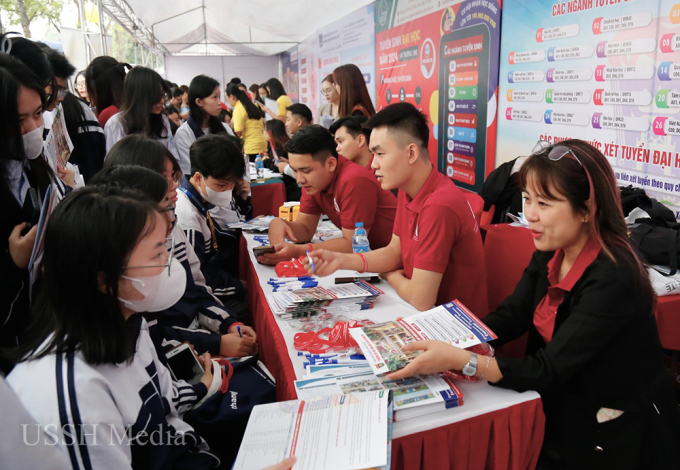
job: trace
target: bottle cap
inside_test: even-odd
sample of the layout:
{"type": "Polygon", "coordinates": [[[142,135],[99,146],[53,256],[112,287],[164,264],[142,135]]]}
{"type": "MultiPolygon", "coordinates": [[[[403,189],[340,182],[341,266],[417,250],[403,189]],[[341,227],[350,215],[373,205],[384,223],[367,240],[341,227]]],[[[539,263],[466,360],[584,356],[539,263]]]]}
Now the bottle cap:
{"type": "Polygon", "coordinates": [[[355,224],[355,228],[363,228],[364,225],[363,222],[356,222],[355,224]]]}

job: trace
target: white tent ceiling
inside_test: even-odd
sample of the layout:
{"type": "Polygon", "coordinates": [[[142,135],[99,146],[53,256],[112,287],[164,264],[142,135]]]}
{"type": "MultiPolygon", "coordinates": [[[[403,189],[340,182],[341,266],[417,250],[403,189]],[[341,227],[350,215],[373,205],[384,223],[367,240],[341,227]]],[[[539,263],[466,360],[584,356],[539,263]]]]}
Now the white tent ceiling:
{"type": "Polygon", "coordinates": [[[372,2],[372,0],[156,0],[126,0],[134,13],[155,36],[160,43],[170,54],[185,55],[196,55],[217,54],[223,55],[242,54],[271,55],[285,51],[308,37],[318,29],[372,2]]]}

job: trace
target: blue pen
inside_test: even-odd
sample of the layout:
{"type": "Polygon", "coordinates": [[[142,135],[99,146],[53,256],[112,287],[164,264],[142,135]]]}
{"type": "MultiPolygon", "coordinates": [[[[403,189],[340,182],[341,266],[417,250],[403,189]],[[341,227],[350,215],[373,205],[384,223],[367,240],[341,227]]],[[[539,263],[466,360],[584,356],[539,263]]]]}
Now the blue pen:
{"type": "Polygon", "coordinates": [[[237,325],[237,330],[240,337],[242,338],[242,335],[241,330],[239,325],[237,325]]]}
{"type": "Polygon", "coordinates": [[[311,267],[313,273],[316,270],[315,265],[310,255],[309,251],[306,251],[307,257],[311,267]]]}

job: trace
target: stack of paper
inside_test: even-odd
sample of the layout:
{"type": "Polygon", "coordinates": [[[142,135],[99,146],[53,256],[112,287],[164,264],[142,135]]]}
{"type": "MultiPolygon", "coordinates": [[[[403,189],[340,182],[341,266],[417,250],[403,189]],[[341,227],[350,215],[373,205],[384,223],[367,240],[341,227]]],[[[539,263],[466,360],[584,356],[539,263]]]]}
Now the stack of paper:
{"type": "Polygon", "coordinates": [[[241,229],[248,232],[267,232],[271,221],[276,217],[272,216],[261,217],[255,218],[245,222],[237,222],[229,224],[228,227],[231,229],[241,229]]]}
{"type": "Polygon", "coordinates": [[[319,397],[302,400],[281,402],[254,406],[234,465],[232,470],[261,470],[294,455],[298,458],[294,468],[300,470],[357,470],[371,468],[389,469],[391,458],[391,432],[392,410],[389,393],[381,391],[360,394],[319,397]]]}
{"type": "Polygon", "coordinates": [[[289,292],[274,292],[268,298],[272,312],[285,320],[318,315],[323,312],[332,313],[346,313],[369,309],[373,307],[373,301],[385,292],[364,281],[357,281],[352,283],[337,285],[327,288],[319,286],[301,289],[289,292]]]}
{"type": "Polygon", "coordinates": [[[371,366],[367,361],[351,361],[351,364],[323,364],[306,366],[306,376],[301,380],[294,381],[299,400],[317,396],[324,396],[382,390],[392,390],[394,399],[394,421],[401,421],[463,405],[463,395],[461,391],[450,378],[438,375],[412,377],[404,379],[391,381],[373,374],[371,366]]]}

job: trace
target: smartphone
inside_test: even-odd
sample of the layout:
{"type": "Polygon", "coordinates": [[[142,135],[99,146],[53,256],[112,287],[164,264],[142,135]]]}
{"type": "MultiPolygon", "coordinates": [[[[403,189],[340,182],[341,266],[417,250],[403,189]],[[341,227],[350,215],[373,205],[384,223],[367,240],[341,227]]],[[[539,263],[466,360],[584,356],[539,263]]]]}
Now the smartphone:
{"type": "Polygon", "coordinates": [[[455,30],[442,36],[440,44],[439,88],[438,169],[454,180],[459,187],[477,192],[481,189],[485,178],[488,88],[489,83],[490,37],[488,26],[484,24],[478,24],[455,30]]]}
{"type": "Polygon", "coordinates": [[[359,276],[355,277],[341,277],[335,278],[335,284],[340,284],[351,283],[357,281],[365,281],[372,284],[380,283],[382,279],[378,276],[359,276]]]}
{"type": "Polygon", "coordinates": [[[254,247],[253,249],[253,253],[254,253],[256,257],[263,254],[268,253],[275,253],[276,251],[275,247],[271,246],[272,245],[268,245],[266,246],[254,247]]]}
{"type": "Polygon", "coordinates": [[[42,202],[38,189],[31,187],[27,191],[22,210],[23,221],[27,223],[26,227],[22,230],[22,235],[25,235],[33,226],[38,224],[40,217],[42,202]]]}
{"type": "Polygon", "coordinates": [[[184,380],[192,385],[199,382],[204,374],[204,370],[192,348],[189,343],[183,343],[166,353],[168,368],[175,380],[184,380]]]}

